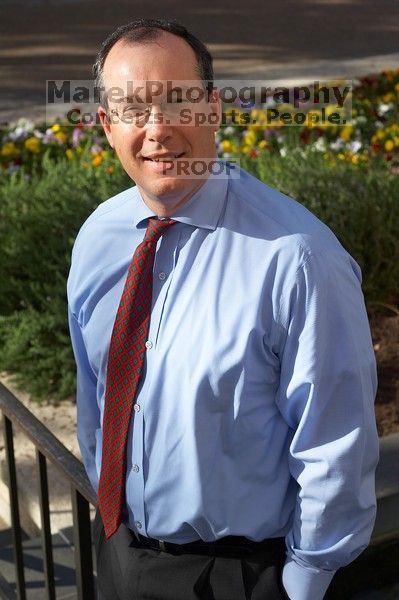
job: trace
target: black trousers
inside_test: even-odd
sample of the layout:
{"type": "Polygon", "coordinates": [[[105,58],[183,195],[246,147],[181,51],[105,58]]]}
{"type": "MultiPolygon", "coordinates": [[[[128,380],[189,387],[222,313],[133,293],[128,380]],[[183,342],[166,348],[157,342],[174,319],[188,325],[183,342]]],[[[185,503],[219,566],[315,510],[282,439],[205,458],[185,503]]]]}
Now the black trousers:
{"type": "Polygon", "coordinates": [[[97,510],[93,534],[97,560],[98,600],[289,600],[281,582],[281,573],[285,558],[285,544],[283,538],[277,538],[264,544],[260,543],[259,548],[243,557],[231,557],[173,553],[142,547],[133,533],[123,524],[108,542],[105,538],[102,521],[97,510]]]}

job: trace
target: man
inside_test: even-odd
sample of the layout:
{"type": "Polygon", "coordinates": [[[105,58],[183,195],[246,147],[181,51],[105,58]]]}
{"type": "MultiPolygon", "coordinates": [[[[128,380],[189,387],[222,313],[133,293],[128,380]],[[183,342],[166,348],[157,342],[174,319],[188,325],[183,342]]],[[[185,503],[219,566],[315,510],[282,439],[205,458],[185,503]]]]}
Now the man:
{"type": "Polygon", "coordinates": [[[176,173],[179,161],[216,160],[214,136],[220,117],[220,100],[208,84],[213,78],[211,57],[203,44],[181,26],[161,20],[141,20],[120,28],[105,41],[95,65],[97,81],[106,90],[126,90],[131,82],[194,82],[208,92],[195,109],[207,115],[206,126],[184,125],[176,118],[176,98],[159,95],[133,97],[132,92],[113,97],[105,92],[98,112],[108,139],[135,185],[100,205],[83,226],[75,243],[68,287],[71,336],[77,364],[78,437],[87,473],[100,498],[95,527],[99,589],[106,600],[274,599],[321,600],[336,570],[356,558],[368,544],[375,517],[374,473],[379,453],[373,406],[376,387],[375,364],[357,265],[327,228],[302,206],[237,168],[199,178],[176,173]]]}

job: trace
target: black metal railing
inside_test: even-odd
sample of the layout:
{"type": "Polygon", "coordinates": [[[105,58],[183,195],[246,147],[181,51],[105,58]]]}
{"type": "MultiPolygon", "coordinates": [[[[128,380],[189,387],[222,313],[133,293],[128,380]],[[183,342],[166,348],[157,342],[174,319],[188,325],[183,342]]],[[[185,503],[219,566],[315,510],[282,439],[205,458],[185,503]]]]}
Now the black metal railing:
{"type": "MultiPolygon", "coordinates": [[[[50,517],[47,470],[47,461],[53,463],[71,486],[71,495],[77,594],[79,600],[95,600],[95,588],[92,557],[92,549],[90,515],[90,504],[96,506],[96,497],[81,462],[0,382],[0,409],[3,414],[6,458],[10,499],[11,518],[14,558],[16,573],[16,586],[18,600],[26,600],[26,589],[24,571],[22,536],[19,511],[17,477],[14,448],[13,425],[17,426],[33,443],[36,449],[36,457],[38,480],[38,499],[40,506],[45,590],[45,599],[56,600],[50,517]]],[[[15,598],[15,592],[0,575],[0,598],[15,598]]]]}

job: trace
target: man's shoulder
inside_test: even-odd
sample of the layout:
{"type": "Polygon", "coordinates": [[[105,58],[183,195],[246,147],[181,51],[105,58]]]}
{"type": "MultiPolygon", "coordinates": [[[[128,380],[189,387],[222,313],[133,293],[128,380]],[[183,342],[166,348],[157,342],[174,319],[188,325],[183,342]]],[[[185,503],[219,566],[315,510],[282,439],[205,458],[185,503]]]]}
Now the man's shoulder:
{"type": "Polygon", "coordinates": [[[118,222],[122,224],[126,224],[131,223],[134,212],[134,201],[137,196],[137,189],[135,185],[102,202],[89,216],[83,223],[75,240],[74,251],[83,244],[87,243],[91,244],[94,237],[103,233],[108,228],[110,223],[118,222]]]}
{"type": "Polygon", "coordinates": [[[276,189],[271,187],[244,170],[240,168],[240,177],[233,179],[229,182],[230,200],[230,216],[234,219],[239,212],[251,236],[262,237],[267,243],[272,242],[277,247],[291,248],[298,247],[307,255],[316,252],[325,252],[330,250],[346,252],[335,235],[328,226],[302,204],[293,198],[276,189]]]}
{"type": "Polygon", "coordinates": [[[86,228],[97,221],[107,220],[109,216],[123,217],[126,212],[132,215],[132,202],[137,194],[137,189],[135,185],[129,188],[120,192],[104,201],[90,214],[81,227],[80,232],[81,232],[86,228]]]}

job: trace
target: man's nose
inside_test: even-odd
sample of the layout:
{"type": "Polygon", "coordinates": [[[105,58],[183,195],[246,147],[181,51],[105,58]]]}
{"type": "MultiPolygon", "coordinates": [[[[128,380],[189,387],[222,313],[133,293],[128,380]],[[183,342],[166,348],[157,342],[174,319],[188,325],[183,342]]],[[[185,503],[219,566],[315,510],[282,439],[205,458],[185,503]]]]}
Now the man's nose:
{"type": "Polygon", "coordinates": [[[170,119],[162,110],[161,105],[154,104],[152,106],[150,115],[146,124],[147,136],[150,141],[155,141],[160,143],[164,142],[171,137],[172,133],[172,128],[170,123],[170,119]]]}

